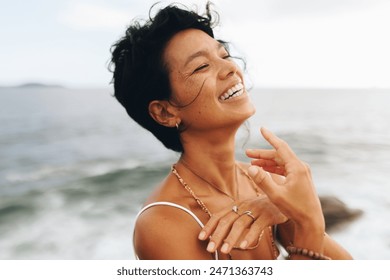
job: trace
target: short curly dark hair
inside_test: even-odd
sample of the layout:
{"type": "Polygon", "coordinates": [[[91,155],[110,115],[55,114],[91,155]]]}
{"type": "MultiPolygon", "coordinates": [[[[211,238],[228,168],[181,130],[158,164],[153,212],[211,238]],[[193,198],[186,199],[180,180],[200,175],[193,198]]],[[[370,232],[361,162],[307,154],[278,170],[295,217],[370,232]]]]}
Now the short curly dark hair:
{"type": "Polygon", "coordinates": [[[183,152],[183,147],[180,138],[179,132],[176,128],[166,127],[157,123],[150,115],[148,107],[150,102],[154,100],[169,100],[172,91],[170,86],[167,67],[162,57],[165,47],[168,42],[174,35],[183,30],[190,29],[198,29],[203,31],[214,38],[213,28],[214,24],[213,18],[210,11],[210,1],[206,5],[206,11],[204,16],[197,13],[186,8],[179,8],[175,3],[159,10],[153,18],[150,16],[153,6],[152,7],[149,14],[149,19],[141,24],[140,21],[133,21],[126,31],[124,36],[117,41],[111,48],[112,57],[110,64],[114,69],[112,70],[113,74],[114,94],[116,98],[125,108],[129,116],[146,129],[152,133],[168,148],[178,152],[183,152]]]}

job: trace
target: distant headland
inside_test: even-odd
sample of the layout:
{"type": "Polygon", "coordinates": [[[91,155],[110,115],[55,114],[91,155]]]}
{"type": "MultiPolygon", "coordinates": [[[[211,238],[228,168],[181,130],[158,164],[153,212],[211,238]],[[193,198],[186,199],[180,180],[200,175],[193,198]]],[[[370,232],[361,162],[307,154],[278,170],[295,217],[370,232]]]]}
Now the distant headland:
{"type": "Polygon", "coordinates": [[[30,82],[28,83],[23,83],[18,85],[10,86],[0,86],[0,88],[65,88],[64,86],[57,84],[48,84],[36,82],[30,82]]]}

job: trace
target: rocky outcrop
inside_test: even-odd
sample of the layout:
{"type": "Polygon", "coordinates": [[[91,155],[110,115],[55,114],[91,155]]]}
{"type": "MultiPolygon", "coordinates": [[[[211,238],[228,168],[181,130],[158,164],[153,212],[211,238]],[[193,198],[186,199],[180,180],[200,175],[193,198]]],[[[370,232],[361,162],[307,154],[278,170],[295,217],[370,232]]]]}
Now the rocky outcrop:
{"type": "Polygon", "coordinates": [[[326,230],[328,231],[340,229],[344,225],[352,221],[359,217],[363,214],[363,211],[359,209],[353,209],[349,208],[346,204],[339,199],[333,196],[320,196],[320,200],[324,215],[325,219],[326,226],[326,230]]]}

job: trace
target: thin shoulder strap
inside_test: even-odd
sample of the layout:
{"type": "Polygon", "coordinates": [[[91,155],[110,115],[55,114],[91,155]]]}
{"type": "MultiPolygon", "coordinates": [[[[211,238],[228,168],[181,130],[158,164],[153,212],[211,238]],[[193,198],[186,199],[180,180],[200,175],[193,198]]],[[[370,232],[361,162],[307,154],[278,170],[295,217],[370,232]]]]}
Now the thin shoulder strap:
{"type": "MultiPolygon", "coordinates": [[[[202,229],[204,226],[204,225],[200,220],[193,212],[186,208],[182,206],[171,202],[162,201],[160,202],[155,202],[147,205],[141,209],[138,213],[135,218],[135,221],[137,221],[138,217],[145,211],[150,208],[156,206],[168,206],[177,208],[185,212],[191,216],[198,224],[202,229]]],[[[218,260],[218,253],[216,250],[215,255],[215,259],[218,260]]],[[[136,259],[138,259],[136,252],[135,253],[136,259]]],[[[132,247],[135,248],[135,246],[132,247]]],[[[134,243],[134,238],[133,241],[134,243]]]]}
{"type": "Polygon", "coordinates": [[[140,210],[135,219],[136,221],[138,218],[143,212],[152,207],[161,205],[165,206],[169,206],[178,208],[184,211],[193,217],[202,229],[204,226],[203,224],[199,219],[193,212],[182,206],[174,203],[162,201],[163,202],[155,202],[147,205],[140,210]]]}

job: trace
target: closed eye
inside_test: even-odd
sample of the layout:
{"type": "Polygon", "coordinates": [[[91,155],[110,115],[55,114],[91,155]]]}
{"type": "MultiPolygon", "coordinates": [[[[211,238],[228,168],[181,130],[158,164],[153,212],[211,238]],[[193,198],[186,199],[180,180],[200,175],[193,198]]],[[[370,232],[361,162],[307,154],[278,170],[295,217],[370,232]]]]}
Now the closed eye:
{"type": "Polygon", "coordinates": [[[230,59],[231,57],[230,53],[228,53],[221,58],[225,59],[230,59]]]}
{"type": "Polygon", "coordinates": [[[210,65],[207,64],[204,64],[200,66],[194,70],[192,74],[193,74],[206,68],[210,65]]]}
{"type": "MultiPolygon", "coordinates": [[[[202,64],[202,65],[196,68],[191,74],[195,74],[195,73],[200,71],[208,67],[210,65],[208,64],[202,64]]],[[[227,53],[222,56],[222,59],[230,59],[231,57],[230,53],[227,52],[227,53]]]]}

